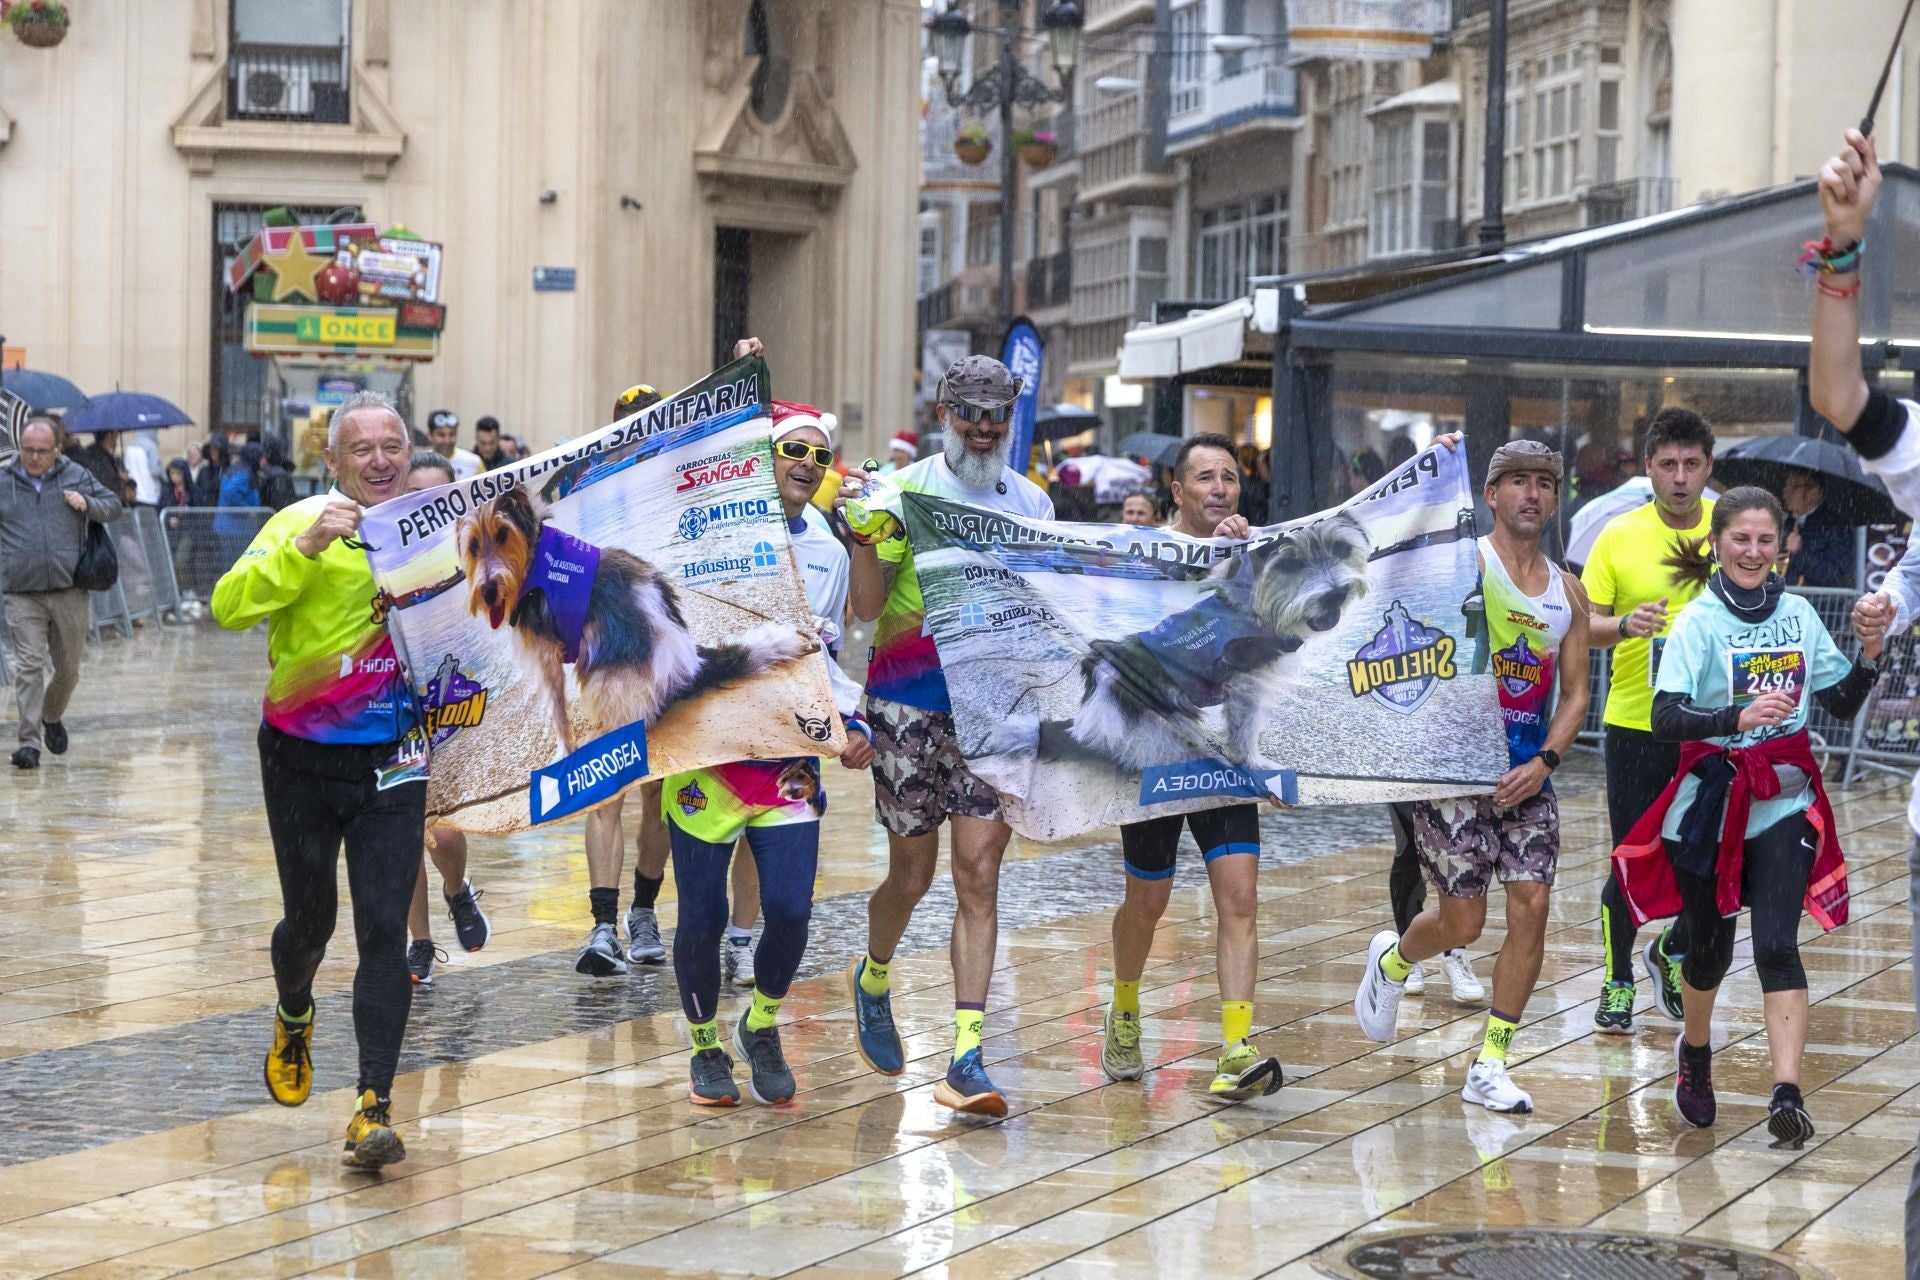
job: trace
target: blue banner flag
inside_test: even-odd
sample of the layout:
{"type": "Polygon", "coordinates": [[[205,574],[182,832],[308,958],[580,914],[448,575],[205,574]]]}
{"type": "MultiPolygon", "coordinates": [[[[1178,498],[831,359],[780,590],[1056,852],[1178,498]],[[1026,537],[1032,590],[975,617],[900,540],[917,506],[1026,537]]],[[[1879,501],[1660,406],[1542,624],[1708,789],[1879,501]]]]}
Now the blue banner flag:
{"type": "Polygon", "coordinates": [[[1011,323],[1003,344],[1001,359],[1015,377],[1022,379],[1022,388],[1013,408],[1011,432],[1012,445],[1008,465],[1016,472],[1024,475],[1029,471],[1039,396],[1044,364],[1044,345],[1034,325],[1024,317],[1018,317],[1011,323]]]}

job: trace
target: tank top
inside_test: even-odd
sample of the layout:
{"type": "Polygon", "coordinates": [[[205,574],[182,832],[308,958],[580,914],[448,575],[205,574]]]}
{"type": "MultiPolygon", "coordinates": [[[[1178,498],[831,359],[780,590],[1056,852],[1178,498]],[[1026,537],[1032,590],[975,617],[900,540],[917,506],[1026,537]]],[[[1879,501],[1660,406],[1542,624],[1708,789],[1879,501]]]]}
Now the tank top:
{"type": "Polygon", "coordinates": [[[1550,583],[1545,593],[1535,598],[1522,591],[1508,573],[1490,538],[1479,538],[1492,672],[1496,678],[1499,704],[1506,729],[1511,767],[1523,764],[1537,756],[1545,743],[1559,649],[1573,618],[1561,570],[1549,561],[1550,583]]]}

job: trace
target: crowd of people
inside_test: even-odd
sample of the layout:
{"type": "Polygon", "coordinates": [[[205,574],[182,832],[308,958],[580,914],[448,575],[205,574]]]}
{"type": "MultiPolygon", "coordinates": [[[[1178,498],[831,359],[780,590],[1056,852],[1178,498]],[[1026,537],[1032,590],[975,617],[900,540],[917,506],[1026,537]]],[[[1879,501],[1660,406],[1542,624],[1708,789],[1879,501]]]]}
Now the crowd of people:
{"type": "MultiPolygon", "coordinates": [[[[1519,439],[1496,449],[1481,484],[1492,527],[1476,542],[1490,647],[1511,656],[1495,683],[1509,766],[1490,793],[1395,805],[1394,925],[1371,938],[1352,1008],[1362,1035],[1391,1042],[1401,1001],[1439,964],[1455,999],[1489,1004],[1481,1044],[1462,1081],[1464,1101],[1500,1113],[1535,1107],[1507,1066],[1540,973],[1562,835],[1553,778],[1585,720],[1591,652],[1613,650],[1603,740],[1612,856],[1596,941],[1595,1031],[1630,1035],[1641,1015],[1633,961],[1642,928],[1665,919],[1641,952],[1658,1010],[1674,1023],[1672,1103],[1687,1125],[1716,1123],[1712,1013],[1732,961],[1738,913],[1748,907],[1773,1080],[1766,1126],[1779,1147],[1799,1148],[1817,1131],[1801,1081],[1810,1005],[1796,936],[1804,913],[1829,930],[1848,920],[1844,853],[1806,725],[1811,706],[1851,719],[1872,692],[1887,639],[1920,612],[1920,565],[1904,561],[1851,611],[1850,636],[1834,636],[1778,571],[1796,533],[1806,555],[1820,498],[1801,480],[1785,497],[1738,485],[1709,498],[1716,438],[1699,413],[1669,407],[1649,422],[1639,459],[1653,499],[1606,525],[1578,574],[1554,562],[1545,539],[1569,485],[1564,458],[1547,444],[1519,439]],[[1468,962],[1498,880],[1507,920],[1489,997],[1468,962]]],[[[375,772],[412,726],[407,697],[328,674],[394,658],[393,639],[364,606],[375,586],[356,533],[366,507],[513,460],[491,419],[462,450],[452,413],[433,413],[424,450],[389,403],[363,392],[333,414],[325,452],[334,488],[279,509],[253,537],[211,594],[214,616],[229,629],[266,623],[271,670],[258,738],[265,809],[284,897],[271,955],[278,996],[263,1074],[275,1101],[299,1106],[312,1088],[313,977],[336,924],[335,869],[344,845],[359,958],[352,991],[360,1073],[344,1160],[373,1169],[404,1157],[389,1098],[415,987],[432,983],[427,862],[435,864],[460,947],[478,951],[492,933],[469,876],[465,836],[428,823],[421,781],[381,788],[375,772]]],[[[897,949],[935,877],[942,827],[949,831],[954,1032],[935,1100],[965,1116],[1000,1118],[1010,1109],[983,1053],[1003,859],[1011,834],[999,795],[963,754],[909,539],[891,519],[847,507],[882,486],[1045,521],[1056,514],[1046,491],[1009,466],[1009,416],[1022,384],[996,359],[970,355],[949,367],[937,394],[941,449],[922,458],[903,437],[886,465],[840,471],[832,415],[794,401],[771,407],[774,479],[847,737],[840,765],[870,772],[889,865],[867,904],[866,944],[845,968],[854,1048],[872,1071],[901,1076],[908,1057],[890,1000],[897,949]],[[864,689],[836,660],[848,616],[875,625],[864,689]]],[[[590,978],[671,962],[691,1040],[689,1098],[702,1107],[738,1105],[737,1055],[752,1099],[778,1105],[799,1087],[780,1040],[780,1007],[807,947],[825,787],[816,758],[722,763],[638,788],[634,902],[619,932],[624,836],[619,802],[585,819],[592,929],[575,967],[590,978]],[[668,949],[654,909],[669,862],[678,887],[679,923],[668,949]],[[751,998],[729,1027],[719,1021],[724,986],[751,986],[751,998]],[[661,801],[697,789],[700,807],[661,801]]],[[[1139,988],[1156,926],[1167,906],[1183,830],[1192,834],[1213,898],[1220,1045],[1206,1096],[1228,1104],[1280,1088],[1280,1063],[1255,1047],[1261,810],[1235,803],[1126,824],[1100,1063],[1114,1082],[1138,1081],[1150,1068],[1139,988]]],[[[62,723],[87,601],[70,580],[86,521],[113,519],[122,500],[81,461],[62,457],[51,425],[32,423],[0,484],[0,543],[10,568],[5,610],[17,643],[21,768],[68,746],[62,723]]],[[[1828,239],[1818,247],[1810,395],[1904,508],[1920,510],[1920,406],[1867,386],[1858,357],[1858,262],[1879,175],[1870,140],[1856,133],[1820,176],[1828,239]]],[[[1224,435],[1185,438],[1168,466],[1166,528],[1191,539],[1248,539],[1246,458],[1224,435]]],[[[261,465],[244,450],[237,466],[210,443],[200,463],[241,488],[261,465]]],[[[1910,1256],[1920,1257],[1920,1166],[1907,1210],[1910,1256]]],[[[662,398],[643,384],[618,396],[616,419],[662,398]]],[[[169,494],[202,491],[191,460],[166,475],[169,494]]],[[[1122,504],[1127,524],[1156,523],[1147,492],[1122,504]]],[[[1920,911],[1920,838],[1912,856],[1914,907],[1920,911]]]]}

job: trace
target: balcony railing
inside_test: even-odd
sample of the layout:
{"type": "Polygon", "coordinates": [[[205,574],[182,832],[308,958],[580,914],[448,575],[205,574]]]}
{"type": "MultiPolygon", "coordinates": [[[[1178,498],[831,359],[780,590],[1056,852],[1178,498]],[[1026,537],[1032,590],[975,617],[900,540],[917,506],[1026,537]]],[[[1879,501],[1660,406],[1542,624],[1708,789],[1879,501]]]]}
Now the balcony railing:
{"type": "Polygon", "coordinates": [[[1297,73],[1284,63],[1284,50],[1280,59],[1247,67],[1234,74],[1173,86],[1168,129],[1169,146],[1263,117],[1285,119],[1297,114],[1297,73]]]}
{"type": "Polygon", "coordinates": [[[1587,226],[1596,226],[1635,219],[1669,211],[1674,207],[1675,179],[1642,177],[1594,185],[1588,188],[1584,197],[1587,226]]]}
{"type": "Polygon", "coordinates": [[[350,124],[348,47],[344,41],[330,45],[237,43],[229,54],[227,111],[229,119],[283,121],[325,124],[350,124]]]}
{"type": "Polygon", "coordinates": [[[1068,305],[1071,299],[1072,264],[1070,252],[1061,252],[1029,260],[1027,264],[1026,305],[1029,310],[1041,310],[1068,305]]]}
{"type": "Polygon", "coordinates": [[[958,327],[991,322],[998,317],[998,286],[993,284],[973,282],[957,278],[919,297],[917,303],[917,327],[921,330],[944,327],[958,327]]]}

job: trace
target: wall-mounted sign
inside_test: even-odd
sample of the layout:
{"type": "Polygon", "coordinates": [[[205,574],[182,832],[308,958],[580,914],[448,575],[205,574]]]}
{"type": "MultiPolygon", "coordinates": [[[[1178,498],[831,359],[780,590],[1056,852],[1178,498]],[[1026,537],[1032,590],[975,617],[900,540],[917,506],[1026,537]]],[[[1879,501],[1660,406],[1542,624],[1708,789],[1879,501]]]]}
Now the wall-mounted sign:
{"type": "Polygon", "coordinates": [[[244,344],[248,351],[261,354],[309,353],[314,354],[346,354],[365,353],[429,359],[438,352],[438,333],[399,325],[397,312],[391,308],[375,308],[290,306],[256,302],[246,312],[244,344]]]}
{"type": "Polygon", "coordinates": [[[574,292],[576,285],[576,269],[571,267],[551,267],[535,266],[533,270],[533,287],[536,292],[574,292]]]}

